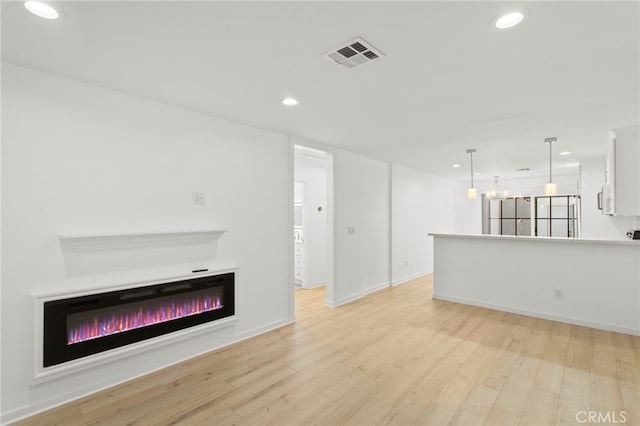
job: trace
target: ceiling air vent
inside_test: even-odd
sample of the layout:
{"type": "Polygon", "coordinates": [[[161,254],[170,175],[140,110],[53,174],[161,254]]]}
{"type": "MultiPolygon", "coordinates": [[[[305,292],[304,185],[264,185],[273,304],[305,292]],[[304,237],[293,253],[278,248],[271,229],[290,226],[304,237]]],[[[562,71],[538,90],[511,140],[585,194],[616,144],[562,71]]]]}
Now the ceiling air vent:
{"type": "Polygon", "coordinates": [[[348,68],[354,68],[358,66],[375,60],[383,56],[383,54],[361,38],[358,37],[322,55],[338,64],[348,68]]]}

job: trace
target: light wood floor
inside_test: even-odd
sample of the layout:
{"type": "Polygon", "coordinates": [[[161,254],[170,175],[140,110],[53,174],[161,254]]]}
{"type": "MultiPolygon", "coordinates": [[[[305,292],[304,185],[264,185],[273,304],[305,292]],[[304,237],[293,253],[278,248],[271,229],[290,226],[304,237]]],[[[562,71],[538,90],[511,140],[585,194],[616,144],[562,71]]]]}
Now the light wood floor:
{"type": "Polygon", "coordinates": [[[377,424],[470,425],[530,425],[577,424],[576,414],[581,411],[599,411],[610,420],[626,418],[626,424],[640,424],[640,338],[431,299],[431,277],[425,277],[392,289],[385,289],[365,298],[334,309],[324,308],[324,289],[296,291],[297,323],[82,399],[20,423],[32,425],[67,424],[302,425],[373,425],[377,424]]]}

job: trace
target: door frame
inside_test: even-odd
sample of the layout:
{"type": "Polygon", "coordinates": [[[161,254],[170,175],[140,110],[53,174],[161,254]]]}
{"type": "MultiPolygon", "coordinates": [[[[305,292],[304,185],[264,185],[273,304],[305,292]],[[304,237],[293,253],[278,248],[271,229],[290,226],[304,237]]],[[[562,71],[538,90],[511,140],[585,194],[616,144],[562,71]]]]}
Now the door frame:
{"type": "MultiPolygon", "coordinates": [[[[295,147],[299,146],[322,151],[326,153],[326,189],[327,203],[326,207],[327,227],[327,269],[325,306],[334,306],[335,264],[335,243],[334,208],[334,169],[333,164],[334,153],[332,148],[322,144],[288,135],[290,160],[289,169],[289,240],[289,284],[288,288],[290,317],[295,318],[295,309],[294,244],[294,221],[293,206],[294,202],[295,168],[295,147]]],[[[305,265],[309,261],[305,259],[305,265]]]]}

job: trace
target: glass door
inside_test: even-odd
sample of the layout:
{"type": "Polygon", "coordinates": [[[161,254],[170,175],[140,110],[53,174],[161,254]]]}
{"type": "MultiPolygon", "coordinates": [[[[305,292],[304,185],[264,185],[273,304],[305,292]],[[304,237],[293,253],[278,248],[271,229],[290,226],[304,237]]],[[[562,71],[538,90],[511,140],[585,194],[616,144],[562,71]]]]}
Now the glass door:
{"type": "Polygon", "coordinates": [[[567,196],[546,196],[536,197],[535,202],[535,236],[554,237],[575,238],[579,237],[579,221],[580,197],[576,195],[571,195],[567,196]]]}
{"type": "Polygon", "coordinates": [[[531,236],[531,202],[530,197],[512,197],[503,199],[493,199],[489,200],[488,218],[488,233],[495,235],[518,235],[531,236]]]}

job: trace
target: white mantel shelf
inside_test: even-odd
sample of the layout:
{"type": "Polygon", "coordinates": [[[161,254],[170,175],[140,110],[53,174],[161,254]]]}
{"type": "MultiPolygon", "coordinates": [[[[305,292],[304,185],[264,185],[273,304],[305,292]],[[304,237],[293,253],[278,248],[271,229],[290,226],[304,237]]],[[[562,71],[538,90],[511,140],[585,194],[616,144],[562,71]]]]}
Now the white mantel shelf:
{"type": "Polygon", "coordinates": [[[429,233],[427,236],[465,239],[483,239],[494,240],[517,241],[530,241],[541,242],[564,243],[589,244],[601,244],[624,245],[628,245],[640,247],[640,240],[623,239],[617,240],[584,239],[578,238],[541,237],[527,236],[496,235],[480,234],[457,234],[435,233],[429,233]]]}
{"type": "Polygon", "coordinates": [[[204,230],[172,231],[149,232],[143,233],[97,234],[65,234],[59,236],[62,245],[76,251],[88,251],[129,248],[151,247],[156,246],[198,244],[215,242],[225,231],[204,229],[204,230]]]}

